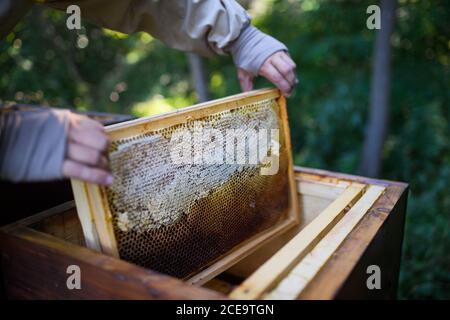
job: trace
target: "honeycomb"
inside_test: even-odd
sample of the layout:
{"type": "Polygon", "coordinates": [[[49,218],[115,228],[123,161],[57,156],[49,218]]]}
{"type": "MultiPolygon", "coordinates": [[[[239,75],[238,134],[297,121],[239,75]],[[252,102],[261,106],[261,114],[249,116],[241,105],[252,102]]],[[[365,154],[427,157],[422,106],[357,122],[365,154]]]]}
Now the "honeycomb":
{"type": "Polygon", "coordinates": [[[287,217],[289,188],[288,181],[288,156],[285,143],[283,124],[280,119],[280,109],[275,98],[257,102],[210,114],[201,118],[146,132],[140,135],[113,141],[109,152],[114,181],[113,185],[105,189],[113,222],[114,231],[120,258],[154,270],[180,278],[190,277],[217,261],[235,247],[282,221],[287,217]],[[247,140],[240,153],[234,149],[243,138],[242,132],[267,132],[267,140],[247,140]],[[278,173],[270,175],[261,175],[261,169],[268,166],[267,160],[270,155],[278,156],[278,173]],[[189,156],[185,162],[174,161],[173,154],[179,154],[182,150],[189,156]],[[278,145],[271,140],[270,133],[273,128],[279,133],[278,145]],[[230,150],[225,145],[230,131],[235,133],[230,150]],[[260,154],[256,161],[249,160],[258,145],[260,154]],[[217,134],[210,136],[203,133],[212,131],[217,134]],[[208,144],[214,147],[205,151],[208,144]]]}

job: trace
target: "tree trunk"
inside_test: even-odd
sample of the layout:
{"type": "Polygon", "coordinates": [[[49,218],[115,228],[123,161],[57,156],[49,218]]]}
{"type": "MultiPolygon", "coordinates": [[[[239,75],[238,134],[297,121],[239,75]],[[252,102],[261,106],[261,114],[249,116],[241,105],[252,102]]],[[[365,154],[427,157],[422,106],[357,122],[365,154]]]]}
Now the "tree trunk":
{"type": "Polygon", "coordinates": [[[198,96],[199,102],[204,102],[209,100],[209,96],[207,84],[206,80],[204,67],[202,59],[199,55],[192,53],[187,53],[188,57],[191,74],[193,83],[198,96]]]}
{"type": "Polygon", "coordinates": [[[394,28],[395,16],[396,0],[381,0],[381,27],[376,36],[376,41],[374,49],[373,73],[372,80],[370,98],[370,108],[368,124],[365,139],[363,151],[363,157],[360,170],[362,175],[373,177],[377,177],[381,169],[383,147],[388,125],[391,69],[391,50],[390,39],[394,28]]]}

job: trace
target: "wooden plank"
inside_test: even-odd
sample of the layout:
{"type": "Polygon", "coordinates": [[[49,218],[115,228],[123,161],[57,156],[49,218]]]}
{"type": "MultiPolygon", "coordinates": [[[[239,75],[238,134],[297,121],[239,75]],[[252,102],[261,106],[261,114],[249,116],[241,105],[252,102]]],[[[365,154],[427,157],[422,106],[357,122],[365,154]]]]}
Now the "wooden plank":
{"type": "Polygon", "coordinates": [[[60,214],[63,212],[74,209],[75,205],[73,200],[68,202],[64,203],[31,216],[27,217],[15,222],[5,226],[0,229],[5,230],[13,230],[20,226],[30,226],[34,224],[38,223],[45,219],[45,218],[60,214]]]}
{"type": "Polygon", "coordinates": [[[329,182],[334,183],[338,183],[343,181],[352,182],[356,182],[366,184],[381,185],[387,187],[391,185],[397,185],[407,187],[407,183],[386,180],[371,178],[350,174],[334,172],[326,170],[299,166],[294,166],[294,169],[296,176],[302,179],[308,179],[312,181],[329,182]]]}
{"type": "Polygon", "coordinates": [[[119,257],[119,255],[114,233],[114,229],[112,221],[112,217],[108,206],[105,202],[105,198],[100,187],[97,185],[86,183],[86,188],[89,202],[90,206],[90,211],[92,215],[99,241],[103,252],[114,257],[119,257]]]}
{"type": "Polygon", "coordinates": [[[48,217],[32,227],[34,229],[57,237],[78,245],[86,246],[81,225],[75,210],[60,213],[60,214],[48,217]]]}
{"type": "Polygon", "coordinates": [[[286,152],[288,159],[288,169],[289,191],[290,194],[288,199],[289,203],[289,217],[294,220],[296,224],[300,223],[300,211],[299,204],[297,200],[297,195],[298,191],[293,167],[292,150],[290,133],[288,116],[287,112],[286,99],[282,94],[281,96],[277,89],[277,93],[280,95],[278,99],[278,103],[280,107],[281,118],[281,122],[283,127],[286,147],[286,152]]]}
{"type": "Polygon", "coordinates": [[[344,182],[337,184],[331,183],[327,183],[315,181],[303,181],[301,180],[297,182],[298,193],[317,197],[329,200],[334,200],[343,193],[350,183],[344,182]]]}
{"type": "Polygon", "coordinates": [[[154,272],[106,255],[75,245],[66,242],[62,240],[22,226],[17,226],[12,234],[3,229],[0,233],[0,243],[2,270],[4,275],[6,292],[9,299],[181,299],[227,299],[224,295],[205,289],[188,285],[177,279],[154,272]],[[80,267],[81,273],[81,290],[69,290],[65,284],[69,275],[66,272],[68,265],[76,265],[80,267]]]}
{"type": "Polygon", "coordinates": [[[81,224],[83,231],[84,237],[87,247],[97,251],[101,251],[101,246],[99,238],[97,232],[94,220],[93,214],[90,209],[89,200],[86,188],[86,184],[80,180],[71,179],[71,184],[74,196],[75,201],[77,206],[77,214],[81,224]]]}
{"type": "Polygon", "coordinates": [[[315,219],[309,224],[270,259],[265,263],[251,276],[240,286],[231,293],[230,297],[237,299],[258,299],[266,292],[271,289],[299,262],[342,217],[346,209],[350,207],[360,198],[364,191],[365,185],[359,184],[351,184],[341,196],[334,201],[315,219]]]}
{"type": "Polygon", "coordinates": [[[316,275],[323,267],[342,243],[348,235],[367,213],[370,208],[386,189],[384,187],[372,185],[368,187],[366,192],[344,216],[330,231],[292,270],[272,291],[265,296],[265,299],[296,299],[304,288],[309,284],[316,275]]]}

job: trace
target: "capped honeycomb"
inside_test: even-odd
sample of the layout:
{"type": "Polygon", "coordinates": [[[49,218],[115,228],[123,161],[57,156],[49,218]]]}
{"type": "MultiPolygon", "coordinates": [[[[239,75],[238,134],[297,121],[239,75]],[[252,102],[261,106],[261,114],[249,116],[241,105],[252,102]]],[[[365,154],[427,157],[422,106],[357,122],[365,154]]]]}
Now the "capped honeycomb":
{"type": "Polygon", "coordinates": [[[203,117],[150,131],[134,136],[113,141],[109,153],[114,180],[113,184],[105,189],[109,207],[113,220],[114,231],[120,258],[154,270],[180,278],[188,278],[215,262],[237,246],[286,219],[289,200],[288,161],[283,125],[277,100],[272,98],[208,114],[203,117]],[[275,174],[262,174],[263,170],[274,164],[270,159],[277,162],[275,174]]]}

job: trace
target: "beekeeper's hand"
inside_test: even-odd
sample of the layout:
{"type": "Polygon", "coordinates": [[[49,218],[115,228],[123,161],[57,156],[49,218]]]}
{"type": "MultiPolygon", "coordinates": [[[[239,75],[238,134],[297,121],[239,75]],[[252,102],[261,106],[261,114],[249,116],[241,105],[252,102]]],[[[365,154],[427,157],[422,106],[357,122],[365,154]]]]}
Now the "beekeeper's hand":
{"type": "Polygon", "coordinates": [[[19,108],[0,108],[0,178],[15,182],[49,181],[66,177],[78,179],[99,184],[109,184],[113,181],[109,171],[106,153],[108,146],[108,139],[101,124],[84,116],[72,113],[67,110],[44,108],[31,108],[25,111],[19,108]]]}
{"type": "Polygon", "coordinates": [[[106,153],[108,149],[109,142],[103,126],[98,122],[84,116],[71,113],[70,115],[65,156],[62,168],[62,172],[65,177],[74,178],[99,184],[111,184],[113,179],[109,171],[109,163],[106,153]]]}
{"type": "MultiPolygon", "coordinates": [[[[284,95],[289,97],[298,82],[296,75],[296,65],[285,51],[280,51],[275,53],[266,60],[260,68],[258,75],[265,77],[281,90],[284,95]]],[[[254,77],[252,73],[238,67],[238,77],[242,91],[249,91],[253,89],[253,81],[254,77]]]]}
{"type": "Polygon", "coordinates": [[[249,25],[244,28],[239,36],[230,47],[230,51],[237,68],[238,78],[243,91],[248,91],[253,89],[253,78],[259,75],[265,77],[281,90],[283,95],[290,96],[298,82],[296,75],[296,65],[289,55],[287,47],[282,43],[276,39],[262,32],[253,26],[249,25]]]}

